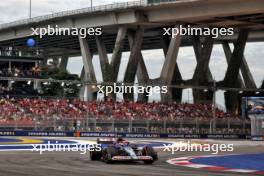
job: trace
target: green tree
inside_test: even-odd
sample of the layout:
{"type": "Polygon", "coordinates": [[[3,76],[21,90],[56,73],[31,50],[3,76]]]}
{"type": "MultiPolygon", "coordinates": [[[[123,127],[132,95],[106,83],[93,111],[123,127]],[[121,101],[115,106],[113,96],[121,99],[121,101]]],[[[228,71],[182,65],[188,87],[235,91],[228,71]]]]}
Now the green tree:
{"type": "MultiPolygon", "coordinates": [[[[70,83],[65,83],[49,82],[51,83],[42,84],[42,87],[41,85],[43,95],[48,96],[68,97],[74,97],[78,96],[79,90],[78,86],[76,84],[70,83]]],[[[43,70],[42,78],[45,79],[65,80],[74,80],[72,81],[80,80],[79,76],[75,74],[70,74],[66,69],[54,68],[47,68],[43,70]]]]}

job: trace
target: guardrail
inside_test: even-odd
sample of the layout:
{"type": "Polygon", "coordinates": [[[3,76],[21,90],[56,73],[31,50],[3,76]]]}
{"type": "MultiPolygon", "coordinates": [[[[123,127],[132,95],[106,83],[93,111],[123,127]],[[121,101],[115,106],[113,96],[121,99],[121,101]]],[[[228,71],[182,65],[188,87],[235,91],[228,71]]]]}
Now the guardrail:
{"type": "Polygon", "coordinates": [[[79,131],[96,132],[112,132],[145,133],[158,133],[165,134],[163,133],[190,134],[211,134],[215,133],[222,134],[250,134],[250,121],[244,121],[240,119],[234,120],[209,119],[199,120],[199,118],[194,119],[192,118],[186,118],[170,120],[163,119],[157,120],[128,120],[130,119],[123,120],[121,119],[117,120],[111,119],[81,118],[65,118],[61,119],[56,116],[50,117],[44,119],[40,116],[29,116],[27,117],[32,117],[32,120],[27,121],[23,120],[5,121],[0,122],[0,130],[25,130],[48,131],[71,131],[75,130],[79,131]]]}
{"type": "Polygon", "coordinates": [[[194,1],[192,0],[139,0],[137,1],[133,1],[120,3],[116,3],[103,5],[78,9],[74,10],[69,10],[55,13],[41,16],[34,17],[29,19],[18,20],[13,22],[8,23],[0,24],[0,30],[16,26],[23,25],[27,25],[31,23],[37,23],[51,19],[62,17],[77,15],[82,14],[98,12],[103,12],[116,10],[134,8],[139,7],[154,6],[152,5],[166,4],[184,1],[194,1]]]}
{"type": "Polygon", "coordinates": [[[51,14],[42,16],[35,17],[28,19],[20,20],[8,23],[2,24],[0,26],[0,30],[16,26],[23,25],[27,25],[31,23],[37,23],[51,19],[62,17],[77,15],[82,14],[98,12],[112,11],[115,10],[133,8],[138,7],[142,7],[147,5],[147,1],[145,0],[140,0],[138,1],[126,2],[122,3],[118,3],[103,5],[85,8],[74,10],[69,10],[51,14]]]}

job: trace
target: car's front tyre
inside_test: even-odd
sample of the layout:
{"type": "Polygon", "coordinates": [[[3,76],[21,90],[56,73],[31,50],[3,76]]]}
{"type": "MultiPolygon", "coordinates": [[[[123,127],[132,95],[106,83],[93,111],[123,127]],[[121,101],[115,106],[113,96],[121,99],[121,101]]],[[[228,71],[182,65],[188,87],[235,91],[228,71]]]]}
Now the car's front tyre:
{"type": "Polygon", "coordinates": [[[142,151],[142,155],[145,156],[150,156],[154,159],[152,160],[147,160],[143,162],[146,164],[153,164],[155,160],[158,160],[157,152],[154,152],[156,151],[152,148],[154,147],[146,146],[144,147],[143,147],[142,151]]]}
{"type": "Polygon", "coordinates": [[[102,156],[102,155],[101,151],[91,151],[90,153],[90,157],[91,161],[93,161],[100,160],[102,156]]]}

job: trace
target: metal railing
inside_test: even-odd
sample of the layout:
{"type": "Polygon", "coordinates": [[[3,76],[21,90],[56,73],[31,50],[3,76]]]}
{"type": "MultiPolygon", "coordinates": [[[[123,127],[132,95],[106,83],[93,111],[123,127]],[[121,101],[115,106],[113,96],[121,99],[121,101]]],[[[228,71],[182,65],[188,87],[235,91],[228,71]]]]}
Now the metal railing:
{"type": "Polygon", "coordinates": [[[133,8],[146,6],[147,4],[146,0],[140,0],[138,1],[126,2],[122,3],[118,3],[103,5],[85,8],[74,10],[69,10],[55,13],[47,15],[35,17],[28,19],[20,20],[8,23],[2,24],[0,26],[0,30],[16,26],[23,25],[27,25],[31,23],[37,23],[48,20],[56,18],[63,17],[78,15],[82,14],[98,12],[103,12],[116,10],[123,9],[133,8]]]}
{"type": "Polygon", "coordinates": [[[196,1],[194,0],[152,0],[154,1],[146,0],[139,0],[137,1],[133,1],[127,2],[117,3],[102,5],[91,7],[84,8],[73,10],[68,10],[51,14],[40,16],[35,17],[28,19],[19,20],[12,22],[8,23],[0,24],[0,30],[12,27],[23,25],[27,25],[31,23],[37,23],[48,20],[56,18],[71,16],[89,13],[100,12],[112,11],[116,10],[133,8],[140,7],[152,6],[155,5],[172,3],[186,1],[196,1]]]}
{"type": "Polygon", "coordinates": [[[112,118],[106,119],[99,119],[90,117],[84,118],[60,118],[55,115],[48,117],[43,118],[40,116],[36,116],[31,121],[16,120],[9,122],[0,122],[0,130],[27,130],[50,131],[73,131],[75,130],[91,132],[124,132],[147,133],[166,133],[189,134],[250,134],[250,121],[247,120],[245,124],[241,119],[230,120],[218,119],[205,119],[201,120],[198,118],[195,119],[191,118],[184,118],[172,120],[164,119],[158,121],[145,119],[141,120],[130,120],[128,119],[120,120],[112,118]]]}

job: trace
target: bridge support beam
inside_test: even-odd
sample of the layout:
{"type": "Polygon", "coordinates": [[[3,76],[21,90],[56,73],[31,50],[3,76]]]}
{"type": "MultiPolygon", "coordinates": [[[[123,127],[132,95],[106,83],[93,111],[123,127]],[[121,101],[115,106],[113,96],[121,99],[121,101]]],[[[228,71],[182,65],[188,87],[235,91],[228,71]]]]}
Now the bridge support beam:
{"type": "Polygon", "coordinates": [[[244,56],[242,59],[241,71],[244,79],[244,81],[246,88],[257,88],[257,86],[255,82],[252,74],[250,70],[247,62],[244,56]]]}
{"type": "MultiPolygon", "coordinates": [[[[115,44],[112,55],[111,61],[109,64],[106,48],[104,42],[100,36],[97,36],[96,39],[97,46],[99,55],[101,68],[103,77],[103,81],[108,82],[117,82],[120,65],[121,61],[125,38],[126,38],[127,30],[126,26],[122,26],[120,27],[119,27],[116,38],[115,44]]],[[[109,94],[107,98],[105,94],[105,99],[109,98],[113,100],[117,99],[116,98],[116,96],[113,92],[112,94],[109,94]]]]}
{"type": "MultiPolygon", "coordinates": [[[[213,40],[212,36],[206,36],[204,43],[202,48],[202,46],[199,39],[195,38],[194,39],[193,41],[195,53],[197,61],[197,65],[193,76],[192,83],[194,85],[199,86],[208,85],[209,81],[213,80],[212,79],[212,75],[209,68],[209,63],[214,43],[214,38],[213,40]]],[[[193,89],[193,95],[195,104],[196,103],[201,103],[205,101],[212,101],[213,99],[213,92],[209,90],[206,91],[202,90],[193,89]]]]}
{"type": "MultiPolygon", "coordinates": [[[[178,33],[178,35],[172,38],[170,42],[166,56],[166,58],[163,66],[162,69],[160,77],[160,83],[164,85],[171,85],[173,80],[174,72],[176,66],[178,54],[181,43],[181,37],[178,33]]],[[[161,101],[164,102],[168,101],[172,101],[172,92],[170,87],[167,94],[161,94],[161,101]]],[[[177,28],[179,28],[179,26],[174,26],[177,28]]]]}
{"type": "MultiPolygon", "coordinates": [[[[85,38],[81,38],[79,35],[79,40],[81,51],[84,68],[84,80],[86,83],[89,82],[96,82],[96,79],[93,65],[92,60],[92,54],[91,54],[87,39],[85,38]]],[[[96,86],[88,85],[83,85],[82,89],[80,92],[80,96],[86,97],[85,99],[89,101],[95,100],[97,96],[97,91],[96,86]]]]}
{"type": "MultiPolygon", "coordinates": [[[[120,65],[122,56],[123,46],[124,48],[124,43],[127,33],[127,27],[125,26],[120,26],[118,30],[115,44],[112,55],[111,62],[109,63],[107,54],[106,47],[103,40],[100,36],[96,36],[96,41],[101,68],[103,79],[104,82],[117,82],[120,65]]],[[[113,92],[112,94],[109,94],[107,98],[105,94],[105,99],[110,98],[113,100],[117,99],[116,98],[116,96],[113,92]]]]}
{"type": "Polygon", "coordinates": [[[124,42],[127,32],[127,28],[125,26],[121,26],[118,30],[118,31],[114,48],[112,55],[111,66],[111,80],[113,81],[117,81],[119,69],[122,55],[122,51],[124,46],[124,42]]]}
{"type": "Polygon", "coordinates": [[[103,40],[101,36],[97,36],[95,37],[97,46],[98,52],[100,63],[102,73],[103,81],[107,82],[111,81],[110,80],[108,75],[112,73],[109,72],[109,63],[107,54],[106,47],[103,40]]]}
{"type": "MultiPolygon", "coordinates": [[[[140,86],[146,86],[148,82],[149,78],[149,77],[145,63],[142,56],[141,58],[140,56],[139,60],[139,64],[137,70],[137,76],[138,82],[140,86]]],[[[137,101],[140,102],[148,102],[149,94],[148,95],[147,90],[145,90],[144,93],[140,93],[139,92],[137,101]]]]}
{"type": "MultiPolygon", "coordinates": [[[[137,76],[138,82],[140,86],[144,86],[148,83],[149,77],[145,63],[143,57],[141,50],[138,57],[138,64],[137,68],[136,75],[134,75],[134,77],[137,76]]],[[[133,46],[133,45],[135,42],[135,33],[133,31],[129,31],[128,33],[128,37],[130,48],[131,51],[133,46]]],[[[142,102],[147,102],[148,100],[148,95],[145,89],[144,93],[138,93],[138,97],[137,101],[142,102]]]]}
{"type": "MultiPolygon", "coordinates": [[[[202,43],[201,45],[200,37],[198,36],[194,36],[192,39],[193,47],[197,63],[200,62],[200,58],[201,60],[200,56],[202,51],[202,43]]],[[[213,81],[213,77],[211,72],[209,68],[209,65],[207,71],[206,75],[208,80],[209,81],[213,81]]]]}
{"type": "MultiPolygon", "coordinates": [[[[226,73],[225,77],[223,82],[224,86],[229,87],[239,87],[239,84],[238,86],[237,82],[239,75],[239,71],[242,64],[243,57],[246,43],[248,36],[248,30],[242,29],[241,29],[237,40],[234,46],[234,48],[226,73]]],[[[225,92],[225,100],[227,111],[231,113],[238,113],[238,109],[240,108],[238,98],[238,92],[234,91],[230,92],[225,92]]]]}
{"type": "MultiPolygon", "coordinates": [[[[230,63],[230,60],[232,56],[232,52],[228,43],[228,42],[225,41],[222,43],[224,51],[226,58],[226,60],[229,66],[230,63]]],[[[245,85],[242,78],[241,74],[239,72],[238,77],[236,81],[237,86],[242,87],[240,88],[245,88],[245,85]]]]}
{"type": "MultiPolygon", "coordinates": [[[[102,74],[103,83],[104,82],[113,82],[117,81],[112,79],[114,78],[111,77],[113,73],[111,71],[111,67],[108,59],[106,47],[102,37],[101,36],[97,36],[95,37],[96,41],[97,47],[100,63],[102,74]]],[[[113,94],[108,95],[104,94],[104,99],[107,100],[108,98],[115,99],[115,97],[116,95],[112,93],[113,94]]]]}
{"type": "MultiPolygon", "coordinates": [[[[141,51],[141,46],[142,48],[144,30],[143,28],[138,26],[138,27],[134,36],[133,36],[130,33],[130,41],[129,43],[133,45],[130,45],[131,50],[129,58],[127,67],[125,73],[124,79],[124,83],[134,83],[135,81],[135,75],[136,77],[137,70],[139,63],[140,58],[142,59],[143,57],[141,51]],[[133,40],[134,41],[131,41],[131,37],[133,37],[133,40]]],[[[124,99],[133,101],[134,99],[134,94],[133,92],[131,93],[124,93],[124,99]]]]}
{"type": "MultiPolygon", "coordinates": [[[[254,79],[248,65],[246,60],[244,56],[243,55],[240,71],[241,69],[242,77],[240,73],[238,76],[238,80],[243,82],[244,79],[244,84],[240,87],[252,88],[254,89],[258,87],[256,85],[254,79]],[[243,76],[243,81],[242,79],[243,76]]],[[[223,42],[223,45],[226,56],[228,60],[228,63],[230,59],[232,54],[230,47],[228,43],[229,42],[223,42]]]]}
{"type": "MultiPolygon", "coordinates": [[[[172,100],[177,102],[181,103],[182,99],[182,96],[183,90],[178,88],[170,88],[168,89],[169,93],[167,94],[171,95],[172,100]]],[[[176,60],[175,67],[175,68],[173,72],[172,84],[175,85],[180,85],[183,81],[182,76],[179,69],[177,61],[176,60]]],[[[167,36],[162,35],[161,38],[162,42],[161,40],[164,55],[166,56],[168,52],[168,48],[170,43],[171,38],[167,36]]]]}

